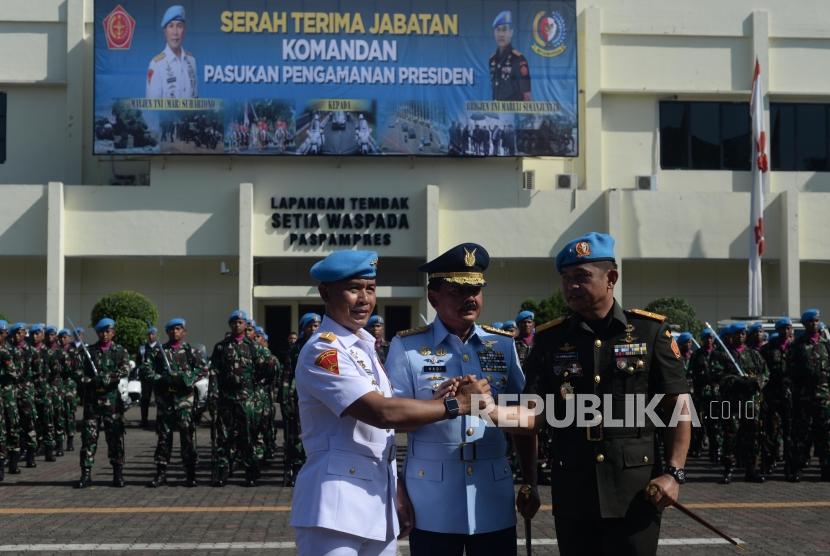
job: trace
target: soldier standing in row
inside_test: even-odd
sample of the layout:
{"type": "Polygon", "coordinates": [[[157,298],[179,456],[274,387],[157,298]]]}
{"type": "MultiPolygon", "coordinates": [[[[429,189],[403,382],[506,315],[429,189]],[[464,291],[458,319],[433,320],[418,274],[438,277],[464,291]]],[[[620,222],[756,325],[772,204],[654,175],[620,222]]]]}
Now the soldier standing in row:
{"type": "Polygon", "coordinates": [[[59,457],[64,456],[64,443],[66,435],[66,420],[64,399],[65,395],[65,388],[63,376],[64,372],[64,361],[63,352],[57,337],[58,329],[54,326],[48,325],[45,330],[45,343],[47,350],[47,365],[50,370],[50,400],[53,418],[52,418],[54,433],[55,455],[59,457]]]}
{"type": "Polygon", "coordinates": [[[809,461],[811,442],[814,447],[821,469],[821,480],[830,481],[830,417],[830,341],[821,336],[820,321],[820,313],[818,309],[809,309],[802,314],[801,321],[804,326],[804,334],[794,341],[789,351],[787,363],[787,374],[792,390],[793,416],[792,431],[793,439],[789,457],[789,481],[798,482],[801,471],[809,461]]]}
{"type": "Polygon", "coordinates": [[[725,357],[723,353],[715,349],[715,332],[710,328],[705,328],[701,334],[701,347],[695,351],[689,363],[689,367],[692,376],[694,397],[693,402],[703,424],[708,441],[709,459],[711,463],[718,463],[721,457],[722,431],[719,421],[720,415],[720,394],[719,381],[725,367],[725,357]]]}
{"type": "MultiPolygon", "coordinates": [[[[762,465],[764,474],[771,473],[779,457],[782,441],[785,456],[790,452],[791,438],[792,396],[786,373],[786,360],[793,337],[793,327],[789,318],[783,318],[774,323],[777,337],[764,344],[760,351],[769,371],[769,380],[763,390],[762,418],[764,433],[764,439],[762,455],[762,465]]],[[[789,467],[784,473],[790,475],[789,467]]]]}
{"type": "Polygon", "coordinates": [[[140,426],[143,428],[149,428],[149,408],[153,391],[153,382],[145,379],[141,379],[138,370],[146,365],[147,357],[156,349],[159,344],[157,337],[157,328],[154,326],[150,326],[147,331],[147,341],[139,347],[138,358],[135,375],[141,382],[141,394],[140,401],[141,421],[140,426]]]}
{"type": "Polygon", "coordinates": [[[20,455],[19,438],[19,424],[16,401],[16,383],[18,379],[18,374],[12,356],[6,346],[6,341],[8,334],[8,323],[4,320],[0,320],[0,481],[4,477],[6,460],[9,462],[9,474],[15,474],[20,473],[18,463],[20,455]]]}
{"type": "Polygon", "coordinates": [[[276,453],[277,448],[276,444],[277,438],[275,420],[276,411],[275,402],[276,395],[275,390],[277,378],[280,373],[280,362],[271,352],[268,346],[267,335],[261,326],[256,326],[254,337],[255,343],[268,353],[269,367],[275,370],[261,377],[256,386],[257,395],[263,410],[261,417],[261,423],[257,437],[256,455],[258,460],[266,460],[272,458],[276,453]]]}
{"type": "Polygon", "coordinates": [[[186,321],[181,318],[174,318],[166,323],[165,328],[169,341],[163,345],[157,345],[147,356],[147,360],[141,371],[142,378],[154,384],[157,411],[156,422],[156,431],[158,438],[154,459],[157,467],[156,476],[148,483],[148,487],[155,488],[166,483],[166,471],[171,458],[174,430],[178,428],[180,437],[181,455],[186,475],[184,486],[192,487],[196,485],[196,453],[194,445],[195,426],[193,418],[194,384],[199,377],[207,374],[207,369],[199,353],[185,341],[186,331],[186,321]]]}
{"type": "Polygon", "coordinates": [[[53,374],[50,364],[51,360],[48,347],[44,344],[45,328],[43,324],[38,323],[32,325],[29,329],[32,353],[32,368],[34,376],[35,394],[35,402],[38,419],[36,424],[38,441],[38,445],[44,449],[46,462],[56,462],[55,451],[55,438],[54,413],[52,404],[53,390],[52,382],[53,374]]]}
{"type": "Polygon", "coordinates": [[[31,468],[36,467],[35,458],[35,453],[37,449],[37,435],[36,431],[37,415],[35,399],[35,383],[36,379],[32,365],[34,357],[34,351],[26,342],[26,323],[19,322],[9,326],[9,341],[8,348],[14,361],[14,365],[18,371],[18,380],[16,390],[16,397],[19,420],[20,440],[20,450],[25,453],[26,467],[31,468]]]}
{"type": "Polygon", "coordinates": [[[64,407],[66,439],[66,452],[74,451],[74,437],[76,430],[76,423],[75,416],[79,398],[78,387],[76,380],[80,361],[79,355],[71,334],[67,329],[61,329],[58,334],[61,345],[62,372],[64,388],[64,407]]]}
{"type": "Polygon", "coordinates": [[[766,364],[759,352],[746,346],[747,330],[745,323],[736,323],[730,326],[730,353],[744,375],[743,377],[731,362],[727,366],[721,379],[720,390],[724,400],[729,402],[729,415],[720,415],[723,426],[723,447],[722,460],[724,468],[721,484],[729,484],[732,480],[732,474],[738,460],[746,469],[745,479],[749,482],[763,483],[765,478],[760,468],[761,460],[762,429],[760,416],[761,408],[761,394],[769,375],[766,364]]]}
{"type": "Polygon", "coordinates": [[[123,471],[125,447],[124,443],[124,405],[118,390],[119,381],[130,374],[129,355],[126,349],[113,342],[115,331],[115,321],[109,318],[103,318],[94,326],[100,340],[87,349],[80,348],[79,374],[78,379],[82,393],[83,409],[82,447],[80,454],[81,477],[75,488],[85,488],[91,485],[91,473],[98,445],[99,432],[103,428],[107,443],[109,460],[113,469],[113,487],[124,487],[123,471]]]}
{"type": "Polygon", "coordinates": [[[283,480],[284,486],[293,486],[296,476],[306,459],[302,442],[300,438],[300,426],[298,400],[296,388],[296,367],[300,351],[319,328],[322,319],[317,313],[306,313],[299,319],[299,328],[300,332],[298,341],[293,345],[289,355],[290,363],[283,374],[281,382],[281,409],[283,420],[285,462],[283,480]]]}
{"type": "Polygon", "coordinates": [[[515,340],[516,348],[520,363],[523,366],[533,346],[535,321],[535,315],[532,311],[526,310],[521,310],[518,314],[515,320],[518,328],[518,334],[515,340]]]}
{"type": "MultiPolygon", "coordinates": [[[[683,365],[687,381],[693,400],[695,399],[694,381],[690,361],[695,351],[693,347],[693,336],[691,332],[681,332],[676,339],[681,355],[680,359],[683,365]]],[[[689,453],[688,455],[692,457],[699,457],[702,449],[703,431],[701,427],[693,427],[689,453]]]]}
{"type": "Polygon", "coordinates": [[[369,319],[366,329],[372,334],[375,339],[375,348],[381,363],[385,363],[390,344],[385,337],[385,322],[382,316],[376,315],[372,315],[369,319]]]}

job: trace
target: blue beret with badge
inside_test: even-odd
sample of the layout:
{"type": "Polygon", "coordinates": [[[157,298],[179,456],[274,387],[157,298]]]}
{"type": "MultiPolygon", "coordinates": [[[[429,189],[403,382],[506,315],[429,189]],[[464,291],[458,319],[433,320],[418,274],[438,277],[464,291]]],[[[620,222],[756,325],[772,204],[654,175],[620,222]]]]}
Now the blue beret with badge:
{"type": "Polygon", "coordinates": [[[182,328],[186,328],[186,323],[185,319],[177,317],[169,320],[165,325],[165,331],[168,332],[172,329],[177,326],[181,326],[182,328]]]}
{"type": "Polygon", "coordinates": [[[315,313],[305,313],[299,320],[299,327],[301,332],[312,322],[321,322],[321,316],[315,313]]]}
{"type": "Polygon", "coordinates": [[[42,323],[33,323],[29,329],[29,332],[33,334],[38,332],[42,332],[44,329],[44,324],[42,323]]]}
{"type": "Polygon", "coordinates": [[[168,8],[165,12],[162,18],[161,23],[161,29],[165,28],[170,22],[175,21],[179,21],[186,22],[186,13],[184,7],[180,5],[173,5],[168,8]]]}
{"type": "Polygon", "coordinates": [[[785,317],[778,320],[775,324],[775,329],[777,330],[786,328],[790,326],[792,326],[792,322],[790,318],[785,317]]]}
{"type": "Polygon", "coordinates": [[[524,310],[520,312],[519,312],[515,319],[517,323],[522,321],[525,320],[533,320],[535,319],[535,315],[532,311],[528,310],[524,310]]]}
{"type": "Polygon", "coordinates": [[[802,322],[818,319],[820,316],[820,311],[817,309],[808,309],[802,314],[801,319],[802,322]]]}
{"type": "Polygon", "coordinates": [[[45,327],[45,332],[47,335],[52,334],[56,334],[58,330],[54,325],[49,325],[45,327]]]}
{"type": "Polygon", "coordinates": [[[13,335],[14,334],[19,330],[21,329],[25,329],[27,325],[26,324],[25,322],[18,322],[9,326],[9,334],[13,335]]]}
{"type": "Polygon", "coordinates": [[[344,250],[331,253],[325,258],[317,262],[311,267],[310,274],[316,280],[323,283],[329,283],[354,278],[375,278],[377,273],[378,255],[375,251],[348,251],[344,250]]]}
{"type": "Polygon", "coordinates": [[[8,322],[5,320],[0,319],[0,331],[7,331],[8,329],[8,322]]]}
{"type": "Polygon", "coordinates": [[[370,317],[368,321],[366,327],[370,327],[376,324],[385,324],[384,318],[380,316],[375,314],[370,317]]]}
{"type": "Polygon", "coordinates": [[[510,10],[504,10],[497,15],[494,19],[492,25],[494,29],[499,26],[504,25],[512,25],[512,14],[510,10]]]}
{"type": "Polygon", "coordinates": [[[590,232],[586,234],[568,242],[562,250],[557,254],[555,263],[557,271],[560,272],[565,267],[587,263],[603,261],[615,261],[614,251],[615,241],[613,237],[607,234],[596,232],[590,232]]]}
{"type": "Polygon", "coordinates": [[[428,273],[428,281],[441,280],[453,284],[468,286],[485,286],[486,282],[483,273],[488,268],[490,260],[489,254],[483,246],[475,243],[463,243],[450,249],[436,258],[420,266],[417,271],[428,273]]]}
{"type": "Polygon", "coordinates": [[[683,332],[677,336],[677,343],[680,344],[684,344],[692,340],[693,335],[689,332],[683,332]]]}
{"type": "Polygon", "coordinates": [[[248,321],[247,313],[244,310],[239,309],[232,311],[228,318],[228,323],[238,320],[248,321]]]}
{"type": "Polygon", "coordinates": [[[106,317],[101,319],[96,323],[95,328],[95,332],[101,332],[109,328],[114,328],[116,323],[113,319],[106,317]]]}
{"type": "Polygon", "coordinates": [[[509,320],[504,322],[501,328],[505,330],[515,329],[517,326],[516,321],[512,320],[509,320]]]}

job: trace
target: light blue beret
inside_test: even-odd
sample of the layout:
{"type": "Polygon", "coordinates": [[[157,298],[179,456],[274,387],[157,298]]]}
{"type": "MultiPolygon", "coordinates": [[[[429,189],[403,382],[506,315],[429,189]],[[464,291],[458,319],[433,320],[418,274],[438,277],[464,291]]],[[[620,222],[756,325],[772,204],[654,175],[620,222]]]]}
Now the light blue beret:
{"type": "Polygon", "coordinates": [[[256,326],[255,328],[255,332],[260,335],[264,335],[264,329],[260,326],[256,326]]]}
{"type": "Polygon", "coordinates": [[[63,328],[58,331],[58,337],[61,337],[70,335],[70,333],[68,329],[63,328]]]}
{"type": "Polygon", "coordinates": [[[710,328],[704,328],[702,332],[701,333],[701,339],[712,336],[714,336],[714,330],[710,328]]]}
{"type": "Polygon", "coordinates": [[[24,322],[18,322],[9,326],[9,334],[11,335],[15,334],[18,330],[27,328],[26,327],[26,323],[24,322]]]}
{"type": "Polygon", "coordinates": [[[606,261],[615,261],[614,250],[615,240],[610,235],[596,232],[589,232],[589,233],[579,237],[569,242],[559,253],[556,257],[556,268],[559,273],[564,267],[591,262],[606,261]]]}
{"type": "Polygon", "coordinates": [[[746,332],[747,328],[746,323],[744,322],[736,322],[731,325],[732,333],[746,332]]]}
{"type": "Polygon", "coordinates": [[[33,334],[37,332],[42,332],[44,329],[44,324],[42,323],[33,323],[29,329],[29,332],[33,334]]]}
{"type": "Polygon", "coordinates": [[[305,313],[299,320],[299,327],[301,332],[305,328],[313,321],[320,322],[321,318],[319,314],[313,313],[305,313]]]}
{"type": "Polygon", "coordinates": [[[269,337],[268,334],[263,333],[262,336],[266,341],[269,341],[269,337]]]}
{"type": "Polygon", "coordinates": [[[83,327],[78,326],[76,329],[78,334],[81,334],[85,332],[85,329],[83,327]]]}
{"type": "Polygon", "coordinates": [[[756,322],[751,325],[748,329],[748,333],[754,333],[754,332],[762,330],[763,327],[761,323],[756,322]]]}
{"type": "Polygon", "coordinates": [[[347,251],[335,251],[313,265],[310,271],[311,277],[318,281],[326,283],[339,281],[351,278],[376,278],[378,254],[372,251],[347,251]]]}
{"type": "Polygon", "coordinates": [[[186,22],[186,16],[184,7],[180,5],[173,5],[168,8],[165,12],[161,21],[161,28],[163,29],[166,25],[172,21],[179,21],[186,22]]]}
{"type": "Polygon", "coordinates": [[[247,313],[243,310],[237,309],[232,312],[229,316],[228,321],[229,323],[239,319],[247,321],[248,317],[247,318],[247,313]]]}
{"type": "Polygon", "coordinates": [[[50,334],[57,333],[58,330],[57,327],[56,327],[52,325],[48,325],[45,329],[45,333],[48,335],[50,334]]]}
{"type": "Polygon", "coordinates": [[[720,335],[729,335],[735,332],[732,324],[730,324],[723,327],[720,332],[720,335]]]}
{"type": "Polygon", "coordinates": [[[680,344],[684,344],[692,340],[693,335],[689,332],[683,332],[677,336],[677,343],[680,344]]]}
{"type": "Polygon", "coordinates": [[[790,326],[792,326],[792,322],[790,318],[786,318],[779,319],[775,324],[775,328],[776,330],[786,328],[790,326]]]}
{"type": "Polygon", "coordinates": [[[772,332],[774,333],[770,334],[769,339],[771,341],[777,340],[780,336],[781,335],[777,332],[772,332]]]}
{"type": "Polygon", "coordinates": [[[502,328],[503,330],[507,330],[512,328],[516,328],[517,325],[515,320],[508,320],[503,323],[502,328]]]}
{"type": "Polygon", "coordinates": [[[493,29],[501,25],[512,25],[512,13],[508,10],[504,10],[497,15],[493,21],[493,29]]]}
{"type": "Polygon", "coordinates": [[[169,320],[165,325],[165,331],[168,331],[177,326],[186,327],[186,323],[185,319],[177,317],[169,320]]]}
{"type": "Polygon", "coordinates": [[[8,330],[8,322],[5,320],[0,319],[0,331],[3,331],[8,330]]]}
{"type": "Polygon", "coordinates": [[[95,326],[95,331],[100,332],[109,328],[115,328],[115,322],[113,319],[105,317],[98,321],[98,322],[95,326]]]}
{"type": "Polygon", "coordinates": [[[153,326],[150,326],[147,330],[147,334],[157,334],[158,330],[157,327],[153,326]]]}
{"type": "Polygon", "coordinates": [[[374,326],[372,325],[379,324],[384,324],[385,322],[383,318],[379,315],[372,315],[369,319],[367,323],[367,327],[374,326]]]}
{"type": "Polygon", "coordinates": [[[500,329],[503,327],[504,323],[500,321],[496,321],[492,323],[492,327],[495,328],[500,329]]]}
{"type": "Polygon", "coordinates": [[[535,315],[532,311],[528,310],[524,310],[520,312],[519,312],[515,319],[517,323],[528,319],[533,320],[535,319],[535,315]]]}
{"type": "Polygon", "coordinates": [[[802,314],[801,319],[802,322],[811,320],[816,319],[820,317],[820,311],[817,309],[808,309],[802,314]]]}

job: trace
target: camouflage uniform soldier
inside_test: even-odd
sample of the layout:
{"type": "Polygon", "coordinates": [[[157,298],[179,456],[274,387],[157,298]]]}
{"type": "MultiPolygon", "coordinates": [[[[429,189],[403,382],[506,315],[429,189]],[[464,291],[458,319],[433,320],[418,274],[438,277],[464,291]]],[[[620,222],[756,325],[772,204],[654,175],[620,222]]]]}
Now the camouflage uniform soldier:
{"type": "Polygon", "coordinates": [[[275,455],[277,450],[276,441],[276,386],[277,377],[280,373],[280,362],[271,352],[268,346],[268,337],[263,328],[258,326],[255,329],[254,342],[267,352],[270,360],[269,366],[274,369],[274,373],[267,377],[263,377],[256,387],[257,394],[264,409],[262,415],[257,441],[256,453],[259,460],[270,459],[275,455]]]}
{"type": "Polygon", "coordinates": [[[365,328],[375,339],[375,350],[381,363],[385,363],[390,344],[385,338],[385,322],[382,316],[376,315],[372,315],[369,319],[365,328]]]}
{"type": "Polygon", "coordinates": [[[50,371],[50,398],[52,413],[52,422],[54,431],[55,455],[59,457],[64,455],[63,448],[66,434],[65,395],[65,389],[63,376],[64,370],[65,355],[57,338],[57,328],[50,325],[45,328],[46,365],[50,371]]]}
{"type": "Polygon", "coordinates": [[[195,426],[193,418],[194,390],[193,385],[200,375],[206,371],[201,355],[184,340],[186,333],[186,323],[184,319],[174,318],[166,323],[165,328],[169,341],[163,345],[158,345],[146,354],[146,361],[140,372],[143,381],[153,382],[157,409],[156,428],[158,440],[154,458],[157,468],[156,476],[146,486],[153,488],[166,483],[166,470],[171,457],[174,429],[178,427],[180,435],[181,454],[186,473],[185,486],[191,487],[196,486],[196,453],[194,445],[195,426]]]}
{"type": "Polygon", "coordinates": [[[724,472],[721,483],[730,484],[737,457],[746,469],[746,481],[762,483],[765,479],[759,468],[762,438],[762,430],[760,416],[761,393],[768,379],[767,367],[759,352],[746,346],[746,323],[736,323],[731,326],[732,343],[729,351],[745,375],[741,376],[731,363],[722,376],[720,389],[725,400],[730,402],[729,416],[721,416],[724,429],[724,444],[722,457],[724,472]]]}
{"type": "Polygon", "coordinates": [[[103,318],[94,326],[100,340],[85,351],[81,347],[82,358],[79,362],[79,372],[78,381],[81,385],[83,409],[82,448],[80,455],[82,475],[75,488],[85,488],[91,484],[91,472],[95,457],[100,428],[104,429],[108,447],[108,456],[113,469],[113,487],[124,487],[123,471],[124,459],[124,405],[118,390],[119,381],[130,374],[129,355],[125,348],[113,342],[115,323],[111,318],[103,318]]]}
{"type": "Polygon", "coordinates": [[[535,314],[531,311],[527,310],[523,310],[518,313],[516,320],[518,331],[515,341],[516,350],[519,357],[520,364],[523,365],[527,359],[533,346],[535,331],[535,314]]]}
{"type": "Polygon", "coordinates": [[[37,434],[36,430],[37,416],[35,401],[35,374],[32,366],[35,355],[34,351],[25,341],[26,330],[25,323],[19,322],[10,326],[9,331],[10,340],[8,348],[14,361],[14,365],[18,371],[18,380],[16,390],[17,407],[19,420],[20,442],[20,449],[25,452],[26,466],[30,468],[36,467],[35,454],[37,447],[37,434]]]}
{"type": "Polygon", "coordinates": [[[283,482],[284,486],[293,486],[296,476],[306,459],[305,452],[300,437],[299,409],[295,377],[296,367],[300,352],[309,339],[316,333],[322,319],[317,313],[306,313],[300,318],[299,323],[300,334],[297,342],[293,345],[289,355],[290,364],[282,375],[281,402],[281,409],[283,420],[285,462],[284,467],[283,482]]]}
{"type": "MultiPolygon", "coordinates": [[[[73,337],[67,329],[61,329],[58,335],[63,353],[62,360],[63,360],[62,373],[64,388],[64,407],[66,438],[66,452],[74,451],[74,437],[76,430],[76,413],[79,397],[78,387],[76,379],[79,375],[80,356],[73,337]]],[[[78,332],[82,335],[83,329],[78,328],[78,332]]]]}
{"type": "MultiPolygon", "coordinates": [[[[153,391],[153,382],[141,379],[141,392],[140,403],[141,419],[140,426],[143,428],[149,428],[149,408],[153,391]]],[[[157,337],[157,328],[154,326],[150,326],[147,331],[148,340],[139,347],[138,359],[136,367],[136,374],[138,374],[138,369],[144,367],[149,353],[156,349],[159,344],[157,337]]]]}
{"type": "Polygon", "coordinates": [[[709,457],[710,462],[715,463],[719,462],[721,457],[722,437],[722,431],[719,423],[720,413],[720,393],[719,382],[725,366],[725,358],[723,352],[716,350],[715,345],[714,331],[710,328],[705,328],[701,334],[701,348],[695,351],[689,363],[695,396],[692,400],[703,424],[708,441],[709,457]]]}
{"type": "Polygon", "coordinates": [[[810,309],[800,317],[806,332],[791,345],[786,366],[792,390],[793,415],[792,432],[792,444],[788,463],[790,474],[788,479],[794,482],[800,480],[801,469],[809,462],[809,449],[812,442],[821,467],[821,480],[830,482],[830,449],[828,436],[830,432],[830,341],[820,335],[820,312],[816,309],[810,309]]]}
{"type": "Polygon", "coordinates": [[[9,460],[9,474],[16,474],[20,472],[18,464],[20,454],[19,441],[19,426],[16,401],[16,385],[18,374],[11,355],[6,346],[6,339],[8,335],[8,323],[4,320],[0,320],[0,481],[4,478],[6,460],[9,460]]]}
{"type": "MultiPolygon", "coordinates": [[[[785,318],[777,321],[775,325],[777,337],[764,344],[760,351],[767,365],[770,376],[769,381],[763,391],[762,419],[764,427],[764,448],[762,454],[763,465],[765,474],[771,472],[779,458],[782,441],[785,456],[790,451],[792,396],[786,372],[786,357],[793,339],[793,328],[790,319],[785,318]]],[[[785,471],[789,475],[789,468],[785,471]]]]}
{"type": "Polygon", "coordinates": [[[215,345],[210,362],[211,376],[209,398],[215,418],[214,432],[215,436],[215,452],[213,456],[213,485],[219,487],[224,486],[227,480],[231,458],[236,450],[240,451],[246,470],[246,486],[255,486],[258,475],[258,467],[255,452],[255,444],[263,406],[255,391],[255,383],[267,379],[274,370],[271,356],[246,335],[245,312],[237,310],[232,313],[228,321],[231,328],[231,335],[215,345]]]}
{"type": "Polygon", "coordinates": [[[38,417],[36,427],[39,446],[44,448],[46,461],[51,462],[56,461],[55,448],[54,413],[52,403],[53,388],[52,383],[52,368],[50,362],[49,350],[43,341],[45,336],[45,325],[37,323],[30,326],[30,334],[31,348],[33,353],[32,362],[35,390],[35,402],[38,417]]]}

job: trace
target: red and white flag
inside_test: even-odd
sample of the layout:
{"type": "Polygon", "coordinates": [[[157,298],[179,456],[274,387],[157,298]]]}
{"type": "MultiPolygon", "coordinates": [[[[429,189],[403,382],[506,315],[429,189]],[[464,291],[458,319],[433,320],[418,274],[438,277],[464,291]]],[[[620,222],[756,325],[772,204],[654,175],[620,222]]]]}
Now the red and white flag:
{"type": "Polygon", "coordinates": [[[752,162],[753,180],[751,194],[749,263],[748,275],[749,279],[748,316],[762,316],[762,286],[761,259],[764,253],[764,192],[767,186],[769,163],[768,144],[764,121],[764,101],[761,86],[761,67],[756,57],[754,72],[750,108],[751,112],[753,141],[752,154],[752,162]]]}

